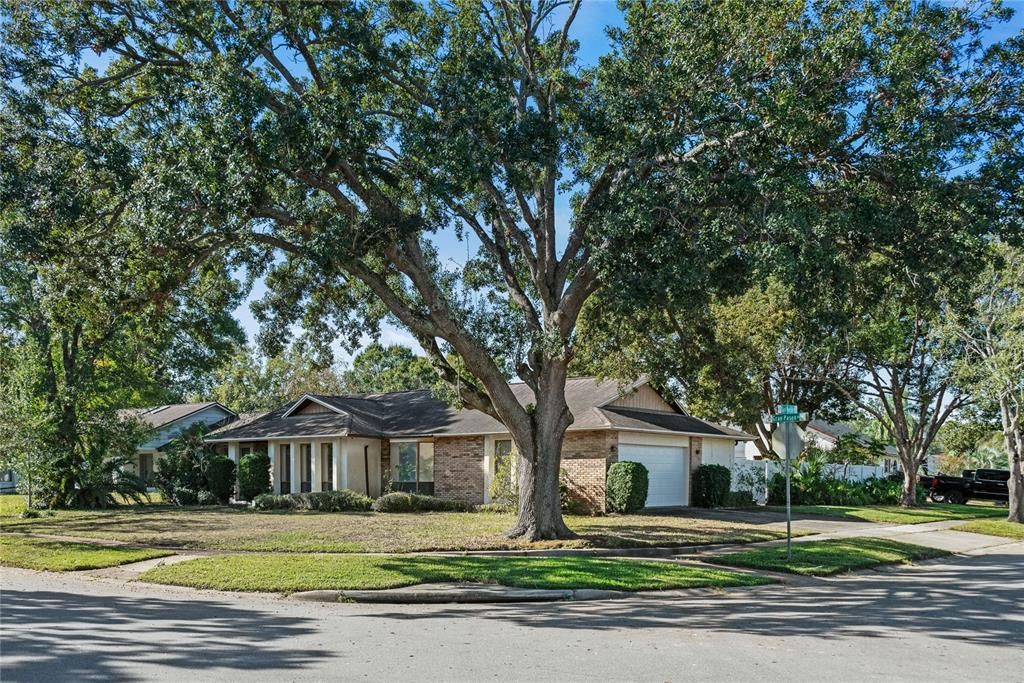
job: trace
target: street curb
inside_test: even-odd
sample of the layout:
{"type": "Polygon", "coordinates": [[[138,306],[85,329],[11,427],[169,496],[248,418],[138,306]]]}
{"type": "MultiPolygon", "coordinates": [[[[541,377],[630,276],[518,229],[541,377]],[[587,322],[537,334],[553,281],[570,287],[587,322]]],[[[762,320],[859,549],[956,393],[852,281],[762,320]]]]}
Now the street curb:
{"type": "Polygon", "coordinates": [[[293,593],[288,598],[304,601],[333,603],[347,601],[374,604],[442,604],[446,603],[469,604],[486,604],[606,600],[635,597],[645,592],[634,592],[592,589],[559,590],[541,589],[520,589],[501,587],[480,586],[463,588],[431,589],[353,590],[318,590],[293,593]]]}

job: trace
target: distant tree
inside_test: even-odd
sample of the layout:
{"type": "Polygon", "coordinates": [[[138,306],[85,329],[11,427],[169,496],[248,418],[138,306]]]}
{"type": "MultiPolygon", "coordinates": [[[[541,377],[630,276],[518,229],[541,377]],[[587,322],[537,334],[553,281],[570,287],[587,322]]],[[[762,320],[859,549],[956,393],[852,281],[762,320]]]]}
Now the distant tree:
{"type": "Polygon", "coordinates": [[[573,367],[579,372],[626,380],[643,374],[667,388],[677,387],[689,410],[698,416],[739,425],[758,438],[753,442],[762,456],[774,458],[773,435],[777,427],[768,418],[783,404],[794,404],[814,418],[838,421],[850,416],[855,407],[835,386],[811,378],[828,375],[853,391],[856,384],[848,378],[848,364],[821,351],[817,342],[834,331],[827,315],[815,313],[816,296],[798,296],[775,276],[736,294],[722,293],[701,307],[688,303],[684,310],[674,310],[666,304],[638,312],[607,310],[599,302],[585,310],[580,329],[580,341],[573,367]]]}
{"type": "Polygon", "coordinates": [[[27,497],[28,507],[34,507],[37,502],[36,494],[41,482],[47,478],[54,456],[56,419],[40,396],[38,385],[41,374],[36,366],[38,354],[29,348],[30,342],[24,346],[1,348],[3,360],[0,376],[0,430],[0,469],[13,470],[18,476],[18,487],[27,497]]]}
{"type": "Polygon", "coordinates": [[[215,371],[212,388],[203,396],[217,401],[237,412],[257,412],[273,410],[294,400],[305,393],[318,394],[335,394],[344,393],[345,387],[341,374],[333,365],[320,366],[315,358],[296,345],[284,350],[280,355],[265,358],[250,347],[241,347],[224,366],[215,371]]]}
{"type": "Polygon", "coordinates": [[[980,275],[972,279],[972,308],[949,317],[950,335],[961,343],[963,351],[955,367],[956,379],[972,391],[980,405],[997,412],[1010,471],[1008,521],[1024,523],[1024,407],[1024,250],[1000,242],[993,246],[993,257],[980,275]]]}
{"type": "Polygon", "coordinates": [[[395,392],[400,391],[431,388],[440,379],[430,363],[425,357],[417,355],[408,347],[400,345],[384,346],[378,343],[373,343],[356,355],[352,362],[352,367],[343,376],[346,391],[353,393],[395,392]]]}
{"type": "Polygon", "coordinates": [[[117,470],[98,449],[111,447],[111,456],[127,454],[126,444],[137,436],[132,424],[120,424],[116,409],[171,398],[197,383],[242,333],[229,313],[237,303],[238,290],[223,262],[197,267],[211,247],[203,241],[179,246],[173,253],[142,238],[158,217],[148,216],[139,206],[139,168],[132,149],[116,129],[97,124],[81,101],[56,110],[27,90],[5,86],[0,94],[0,171],[0,342],[13,362],[4,365],[0,385],[18,384],[26,394],[19,400],[22,426],[38,425],[20,433],[34,443],[21,452],[46,454],[48,500],[55,505],[106,505],[111,499],[103,489],[116,489],[117,470]],[[22,380],[11,376],[31,372],[36,376],[22,380]]]}

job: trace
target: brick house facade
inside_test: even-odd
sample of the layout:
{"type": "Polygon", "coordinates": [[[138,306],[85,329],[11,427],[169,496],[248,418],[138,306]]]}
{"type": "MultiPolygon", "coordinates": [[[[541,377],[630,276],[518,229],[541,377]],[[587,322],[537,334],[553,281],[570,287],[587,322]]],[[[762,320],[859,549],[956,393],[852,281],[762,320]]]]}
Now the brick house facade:
{"type": "MultiPolygon", "coordinates": [[[[480,504],[488,501],[488,484],[496,474],[496,462],[508,449],[510,436],[502,423],[478,411],[453,408],[426,389],[406,392],[352,396],[304,395],[286,407],[213,431],[206,440],[226,449],[231,458],[258,443],[271,458],[274,483],[298,493],[303,488],[294,472],[330,472],[329,488],[349,488],[375,496],[389,489],[413,491],[480,504]],[[291,452],[313,461],[302,464],[291,452]]],[[[721,458],[739,441],[753,438],[741,432],[694,418],[641,380],[628,387],[591,378],[573,378],[566,383],[566,400],[575,420],[565,436],[562,451],[562,478],[570,495],[584,511],[604,512],[607,468],[621,458],[646,464],[653,482],[648,492],[653,506],[666,507],[688,504],[691,472],[710,456],[721,458]]],[[[525,406],[534,398],[526,385],[509,385],[525,406]]],[[[322,477],[312,477],[311,490],[320,490],[322,477]]]]}

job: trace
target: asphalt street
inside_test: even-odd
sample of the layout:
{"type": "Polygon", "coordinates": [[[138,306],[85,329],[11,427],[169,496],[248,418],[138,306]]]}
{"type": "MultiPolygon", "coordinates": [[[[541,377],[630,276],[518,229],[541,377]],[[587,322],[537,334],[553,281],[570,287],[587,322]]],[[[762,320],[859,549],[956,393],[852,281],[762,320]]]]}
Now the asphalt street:
{"type": "Polygon", "coordinates": [[[993,548],[990,554],[812,582],[808,585],[669,597],[665,595],[604,602],[527,604],[493,606],[316,604],[270,596],[227,594],[146,585],[85,576],[3,569],[0,597],[0,680],[5,681],[259,681],[316,680],[559,681],[854,681],[891,680],[1024,681],[1024,543],[993,548]]]}

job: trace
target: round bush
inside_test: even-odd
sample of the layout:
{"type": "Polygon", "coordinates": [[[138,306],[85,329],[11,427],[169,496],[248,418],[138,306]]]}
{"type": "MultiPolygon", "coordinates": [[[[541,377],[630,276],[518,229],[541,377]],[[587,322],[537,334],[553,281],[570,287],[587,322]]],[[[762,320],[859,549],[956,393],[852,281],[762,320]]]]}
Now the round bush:
{"type": "Polygon", "coordinates": [[[271,492],[270,459],[265,453],[252,453],[241,458],[238,471],[239,497],[243,500],[254,500],[259,495],[271,492]]]}
{"type": "Polygon", "coordinates": [[[234,462],[226,457],[214,457],[207,462],[206,472],[207,488],[216,503],[224,504],[228,503],[234,491],[236,466],[234,462]]]}
{"type": "Polygon", "coordinates": [[[715,508],[724,505],[729,493],[731,480],[731,473],[729,469],[721,465],[706,464],[699,466],[694,473],[692,488],[694,500],[693,504],[698,507],[715,508]]]}
{"type": "Polygon", "coordinates": [[[614,463],[609,468],[606,481],[606,501],[607,507],[611,512],[630,513],[638,511],[645,506],[648,493],[649,481],[648,470],[642,463],[623,461],[614,463]]]}

